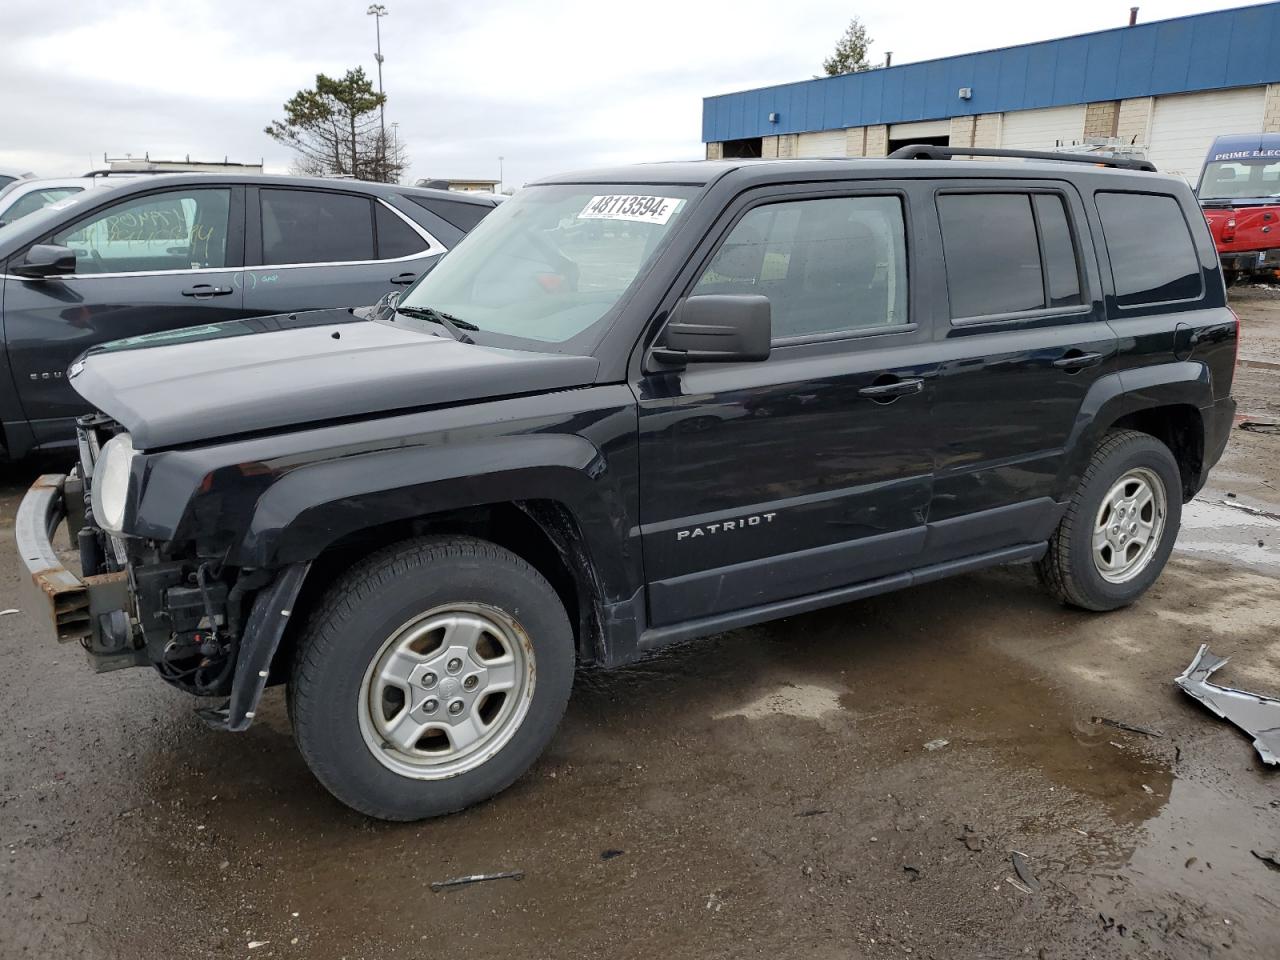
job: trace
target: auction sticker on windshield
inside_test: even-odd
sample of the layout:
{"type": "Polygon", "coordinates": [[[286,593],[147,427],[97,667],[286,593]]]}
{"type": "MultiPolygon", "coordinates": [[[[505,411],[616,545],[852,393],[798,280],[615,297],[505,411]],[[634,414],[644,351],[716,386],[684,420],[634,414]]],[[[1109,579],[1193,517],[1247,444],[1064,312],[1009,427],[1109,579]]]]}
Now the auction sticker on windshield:
{"type": "Polygon", "coordinates": [[[579,214],[577,219],[595,219],[618,220],[663,224],[667,223],[682,201],[678,198],[637,195],[594,195],[579,214]]]}

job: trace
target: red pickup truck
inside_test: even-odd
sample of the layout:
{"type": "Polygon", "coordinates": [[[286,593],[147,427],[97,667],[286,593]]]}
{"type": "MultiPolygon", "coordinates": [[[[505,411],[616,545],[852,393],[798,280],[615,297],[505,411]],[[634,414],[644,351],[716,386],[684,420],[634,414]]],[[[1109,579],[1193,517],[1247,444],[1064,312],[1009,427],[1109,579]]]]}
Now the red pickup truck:
{"type": "Polygon", "coordinates": [[[1257,133],[1223,136],[1216,139],[1210,149],[1196,191],[1221,259],[1225,279],[1229,283],[1243,278],[1273,279],[1280,275],[1280,133],[1257,133]]]}

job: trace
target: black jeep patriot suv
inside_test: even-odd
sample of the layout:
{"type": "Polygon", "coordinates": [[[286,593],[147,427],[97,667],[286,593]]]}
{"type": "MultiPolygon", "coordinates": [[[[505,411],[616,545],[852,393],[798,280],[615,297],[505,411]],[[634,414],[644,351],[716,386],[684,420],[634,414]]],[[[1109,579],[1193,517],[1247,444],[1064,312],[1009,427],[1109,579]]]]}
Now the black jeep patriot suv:
{"type": "Polygon", "coordinates": [[[563,715],[577,663],[623,664],[663,645],[1006,562],[1033,561],[1046,588],[1065,603],[1100,612],[1134,602],[1164,568],[1182,513],[1225,448],[1234,407],[1230,394],[1238,333],[1207,226],[1187,185],[1137,162],[957,161],[938,148],[910,148],[886,160],[676,163],[603,170],[542,180],[503,205],[401,297],[362,316],[336,310],[237,321],[94,347],[68,370],[71,384],[99,412],[80,421],[80,465],[68,476],[42,476],[21,504],[17,534],[41,611],[61,640],[81,642],[96,670],[147,664],[176,687],[220,701],[201,712],[216,727],[245,730],[268,683],[285,682],[297,744],[319,780],[343,802],[376,818],[413,819],[454,811],[501,791],[535,761],[563,715]],[[50,541],[65,515],[81,572],[64,569],[50,541]]]}

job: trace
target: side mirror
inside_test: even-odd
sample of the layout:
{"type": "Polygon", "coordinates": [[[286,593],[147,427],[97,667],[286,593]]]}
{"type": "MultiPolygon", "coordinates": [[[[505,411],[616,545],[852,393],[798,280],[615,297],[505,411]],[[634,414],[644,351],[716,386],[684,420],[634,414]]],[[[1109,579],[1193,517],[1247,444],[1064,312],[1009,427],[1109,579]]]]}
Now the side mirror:
{"type": "Polygon", "coordinates": [[[59,275],[75,274],[77,262],[76,253],[67,247],[49,244],[35,244],[28,250],[22,262],[11,266],[13,274],[26,278],[41,279],[59,275]]]}
{"type": "Polygon", "coordinates": [[[670,364],[683,364],[697,362],[745,362],[766,360],[771,353],[771,306],[767,295],[729,295],[715,294],[689,297],[677,305],[670,320],[662,332],[660,344],[651,350],[651,355],[659,361],[670,364]]]}

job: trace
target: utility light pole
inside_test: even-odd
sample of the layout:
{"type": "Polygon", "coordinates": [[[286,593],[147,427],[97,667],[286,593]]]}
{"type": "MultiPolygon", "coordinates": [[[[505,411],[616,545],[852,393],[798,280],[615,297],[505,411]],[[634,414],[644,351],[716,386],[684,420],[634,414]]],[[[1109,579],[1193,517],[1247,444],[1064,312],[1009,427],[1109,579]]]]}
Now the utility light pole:
{"type": "MultiPolygon", "coordinates": [[[[384,59],[381,53],[380,34],[380,20],[389,14],[384,4],[371,4],[367,10],[367,15],[375,16],[375,24],[377,47],[375,55],[378,71],[378,91],[381,99],[383,96],[383,88],[382,67],[384,59]]],[[[380,132],[379,151],[382,162],[384,177],[386,172],[385,105],[383,101],[380,105],[380,132]]]]}
{"type": "Polygon", "coordinates": [[[504,157],[500,155],[498,158],[499,166],[499,174],[498,193],[501,195],[503,186],[503,167],[504,157]]]}

